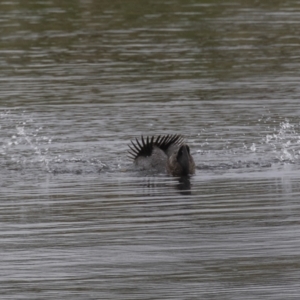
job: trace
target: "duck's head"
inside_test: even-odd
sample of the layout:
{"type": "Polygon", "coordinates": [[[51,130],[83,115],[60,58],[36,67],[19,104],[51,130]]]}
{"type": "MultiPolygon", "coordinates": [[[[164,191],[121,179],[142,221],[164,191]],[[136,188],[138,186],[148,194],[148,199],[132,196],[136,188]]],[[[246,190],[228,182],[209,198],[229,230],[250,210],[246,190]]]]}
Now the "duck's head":
{"type": "Polygon", "coordinates": [[[190,149],[188,145],[182,144],[178,150],[177,154],[176,159],[181,168],[181,176],[185,176],[191,173],[192,173],[191,170],[192,166],[191,165],[192,161],[191,160],[190,149]]]}

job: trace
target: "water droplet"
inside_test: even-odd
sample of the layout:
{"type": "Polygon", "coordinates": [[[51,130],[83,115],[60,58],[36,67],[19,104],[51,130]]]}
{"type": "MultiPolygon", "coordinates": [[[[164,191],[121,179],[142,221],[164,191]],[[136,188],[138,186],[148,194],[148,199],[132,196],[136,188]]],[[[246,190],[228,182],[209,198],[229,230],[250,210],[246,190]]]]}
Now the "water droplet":
{"type": "Polygon", "coordinates": [[[251,151],[254,152],[256,151],[256,146],[254,142],[250,148],[251,151]]]}

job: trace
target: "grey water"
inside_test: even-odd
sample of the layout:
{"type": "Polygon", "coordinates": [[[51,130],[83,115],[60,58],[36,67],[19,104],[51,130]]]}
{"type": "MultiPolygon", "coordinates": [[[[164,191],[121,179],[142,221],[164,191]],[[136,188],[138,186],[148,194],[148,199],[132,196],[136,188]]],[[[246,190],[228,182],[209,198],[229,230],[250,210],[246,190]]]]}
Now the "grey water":
{"type": "Polygon", "coordinates": [[[0,2],[0,135],[0,183],[0,299],[287,299],[300,299],[300,158],[299,88],[300,76],[300,6],[298,1],[211,1],[205,0],[129,1],[23,1],[9,0],[0,2]],[[161,174],[155,176],[136,172],[127,156],[129,141],[142,135],[155,135],[181,133],[189,144],[197,167],[195,175],[187,182],[161,174]]]}

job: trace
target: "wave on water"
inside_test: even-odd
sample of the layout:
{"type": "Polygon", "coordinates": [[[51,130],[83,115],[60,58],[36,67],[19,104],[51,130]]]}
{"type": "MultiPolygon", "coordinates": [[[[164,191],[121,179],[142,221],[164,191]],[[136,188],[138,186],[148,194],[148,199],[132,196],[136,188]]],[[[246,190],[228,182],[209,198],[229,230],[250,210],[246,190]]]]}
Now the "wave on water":
{"type": "Polygon", "coordinates": [[[270,167],[275,164],[298,164],[300,156],[300,131],[299,124],[293,124],[287,119],[286,119],[275,126],[272,122],[272,126],[267,122],[262,124],[258,123],[260,129],[255,136],[251,133],[251,138],[247,139],[247,136],[242,136],[248,141],[242,143],[236,141],[240,138],[236,138],[230,146],[230,141],[222,141],[225,146],[220,150],[209,150],[211,145],[207,141],[203,144],[207,150],[204,151],[200,148],[195,155],[202,155],[198,160],[201,162],[196,165],[199,170],[225,170],[234,169],[253,168],[253,169],[270,167]]]}
{"type": "Polygon", "coordinates": [[[34,118],[29,114],[25,112],[19,113],[15,111],[5,111],[0,114],[0,128],[2,135],[2,141],[0,147],[0,154],[2,157],[2,168],[19,171],[25,170],[32,171],[42,171],[55,174],[63,174],[68,173],[75,174],[98,173],[109,168],[103,162],[93,154],[87,154],[87,149],[76,149],[69,143],[70,149],[68,149],[68,143],[63,143],[56,137],[55,132],[51,132],[45,123],[37,118],[34,118]]]}
{"type": "MultiPolygon", "coordinates": [[[[99,157],[99,153],[115,149],[115,144],[106,143],[105,149],[101,149],[102,145],[97,140],[93,141],[89,149],[84,142],[79,143],[80,133],[76,136],[60,136],[47,125],[47,119],[38,115],[33,116],[25,111],[21,112],[15,111],[5,111],[0,114],[0,128],[2,139],[0,146],[1,163],[2,169],[13,170],[34,170],[38,172],[42,171],[57,174],[63,174],[67,173],[78,174],[108,172],[119,172],[125,169],[131,170],[131,165],[123,151],[116,155],[116,159],[108,160],[104,163],[99,157]]],[[[258,127],[248,128],[248,132],[251,132],[251,138],[247,141],[247,134],[243,137],[248,143],[240,143],[241,146],[234,145],[230,146],[230,137],[226,140],[219,140],[191,145],[194,150],[194,156],[198,170],[223,170],[251,168],[267,168],[274,164],[298,164],[300,155],[300,143],[299,124],[294,124],[285,119],[277,124],[258,121],[260,132],[254,132],[258,127]]],[[[127,145],[128,140],[119,142],[127,145]]],[[[197,136],[194,141],[202,139],[197,136]]],[[[236,142],[239,137],[235,137],[236,142]]]]}

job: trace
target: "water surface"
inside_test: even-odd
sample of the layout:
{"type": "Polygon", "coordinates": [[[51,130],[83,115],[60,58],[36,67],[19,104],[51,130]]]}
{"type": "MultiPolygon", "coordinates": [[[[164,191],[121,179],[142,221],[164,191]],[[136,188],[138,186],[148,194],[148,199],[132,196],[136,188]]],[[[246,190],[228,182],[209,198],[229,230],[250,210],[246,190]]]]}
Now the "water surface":
{"type": "Polygon", "coordinates": [[[1,100],[0,105],[1,161],[0,232],[1,299],[200,299],[297,299],[300,291],[299,252],[300,243],[299,216],[299,169],[300,142],[299,113],[299,2],[290,0],[257,2],[247,1],[150,1],[80,1],[70,2],[53,1],[6,1],[1,3],[0,69],[1,100]],[[183,134],[189,144],[197,166],[196,174],[188,184],[164,175],[150,176],[136,172],[127,156],[128,142],[139,135],[157,135],[169,133],[183,134]]]}

